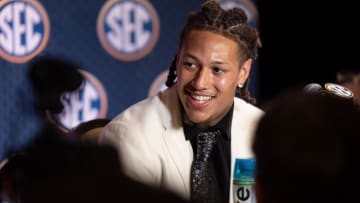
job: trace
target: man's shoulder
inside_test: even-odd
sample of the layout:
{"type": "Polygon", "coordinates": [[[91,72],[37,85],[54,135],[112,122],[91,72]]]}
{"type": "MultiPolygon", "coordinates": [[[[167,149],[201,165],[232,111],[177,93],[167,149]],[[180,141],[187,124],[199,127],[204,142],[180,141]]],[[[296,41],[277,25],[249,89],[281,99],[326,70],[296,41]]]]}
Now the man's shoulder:
{"type": "Polygon", "coordinates": [[[172,97],[169,93],[169,89],[166,89],[153,96],[149,97],[138,102],[132,105],[121,112],[112,120],[115,121],[131,121],[133,120],[142,121],[149,118],[152,119],[156,118],[160,116],[163,116],[167,114],[171,114],[169,108],[173,108],[175,102],[172,102],[173,98],[172,97]]]}
{"type": "Polygon", "coordinates": [[[263,110],[256,106],[243,100],[243,99],[236,97],[235,96],[234,103],[234,111],[240,111],[242,113],[258,116],[261,116],[264,112],[263,110]]]}
{"type": "Polygon", "coordinates": [[[159,105],[159,97],[156,95],[157,96],[153,96],[140,101],[132,105],[121,112],[113,119],[113,121],[120,120],[128,119],[133,118],[143,118],[149,115],[154,115],[154,113],[156,113],[157,106],[159,105]]]}

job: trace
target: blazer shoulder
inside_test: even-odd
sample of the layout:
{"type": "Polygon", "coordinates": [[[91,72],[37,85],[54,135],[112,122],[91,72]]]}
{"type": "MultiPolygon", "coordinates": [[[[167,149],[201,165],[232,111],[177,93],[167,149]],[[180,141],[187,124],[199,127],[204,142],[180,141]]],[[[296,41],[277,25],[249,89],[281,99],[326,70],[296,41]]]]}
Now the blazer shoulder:
{"type": "Polygon", "coordinates": [[[111,123],[116,122],[130,122],[135,121],[139,122],[145,119],[150,116],[150,117],[154,117],[158,114],[157,111],[158,106],[160,103],[159,97],[157,96],[153,96],[149,98],[147,98],[132,105],[121,112],[115,117],[112,119],[111,123]]]}
{"type": "Polygon", "coordinates": [[[264,113],[264,111],[260,108],[243,100],[243,99],[235,97],[234,102],[234,109],[236,112],[240,112],[239,111],[243,114],[254,115],[255,117],[262,116],[264,113]]]}
{"type": "Polygon", "coordinates": [[[129,123],[133,124],[136,123],[145,126],[148,124],[155,125],[159,124],[167,127],[176,120],[178,120],[179,114],[179,110],[176,94],[176,90],[173,88],[169,88],[164,90],[153,96],[147,98],[134,104],[123,111],[114,118],[112,120],[110,123],[121,123],[125,124],[129,123]]]}

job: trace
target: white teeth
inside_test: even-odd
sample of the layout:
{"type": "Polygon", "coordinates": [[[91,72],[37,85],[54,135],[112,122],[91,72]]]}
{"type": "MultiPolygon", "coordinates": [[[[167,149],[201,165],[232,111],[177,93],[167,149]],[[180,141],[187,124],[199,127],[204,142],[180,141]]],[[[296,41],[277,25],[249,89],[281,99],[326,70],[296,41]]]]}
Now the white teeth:
{"type": "Polygon", "coordinates": [[[192,95],[192,98],[200,103],[203,103],[211,99],[213,97],[209,96],[196,96],[192,95]]]}

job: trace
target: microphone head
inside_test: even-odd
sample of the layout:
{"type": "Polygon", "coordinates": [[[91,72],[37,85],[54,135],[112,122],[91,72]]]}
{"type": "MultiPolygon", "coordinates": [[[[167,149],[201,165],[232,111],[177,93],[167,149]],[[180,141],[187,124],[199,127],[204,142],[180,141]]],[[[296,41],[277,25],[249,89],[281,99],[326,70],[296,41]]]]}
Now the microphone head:
{"type": "Polygon", "coordinates": [[[322,89],[323,89],[321,85],[316,83],[311,83],[307,84],[304,88],[304,91],[308,93],[312,93],[319,94],[322,89]]]}

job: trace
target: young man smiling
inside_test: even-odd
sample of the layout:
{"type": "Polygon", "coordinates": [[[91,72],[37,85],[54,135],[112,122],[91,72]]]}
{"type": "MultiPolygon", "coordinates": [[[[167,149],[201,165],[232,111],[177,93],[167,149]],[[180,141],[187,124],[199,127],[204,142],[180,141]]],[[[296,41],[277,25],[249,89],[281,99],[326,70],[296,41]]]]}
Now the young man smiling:
{"type": "Polygon", "coordinates": [[[203,3],[201,11],[190,13],[180,36],[179,46],[170,68],[166,84],[168,88],[154,96],[138,103],[127,109],[111,121],[104,129],[100,138],[100,143],[106,143],[115,146],[120,156],[123,172],[130,177],[141,182],[173,192],[189,200],[193,200],[197,202],[233,202],[232,181],[235,158],[252,158],[251,143],[252,135],[257,123],[263,112],[253,105],[255,101],[250,95],[248,90],[249,76],[252,62],[256,57],[259,44],[258,33],[248,25],[246,13],[241,9],[235,8],[227,11],[222,9],[217,2],[211,0],[203,3]],[[194,159],[199,155],[197,136],[203,132],[210,137],[210,131],[216,131],[214,145],[211,150],[207,164],[207,175],[204,191],[210,191],[199,198],[193,192],[195,182],[192,171],[194,159]],[[238,91],[241,98],[235,96],[238,91]]]}

